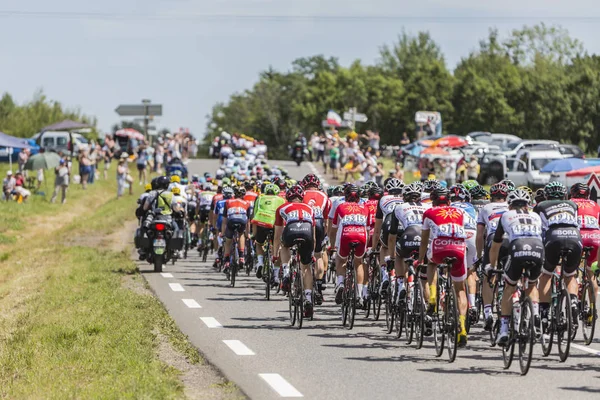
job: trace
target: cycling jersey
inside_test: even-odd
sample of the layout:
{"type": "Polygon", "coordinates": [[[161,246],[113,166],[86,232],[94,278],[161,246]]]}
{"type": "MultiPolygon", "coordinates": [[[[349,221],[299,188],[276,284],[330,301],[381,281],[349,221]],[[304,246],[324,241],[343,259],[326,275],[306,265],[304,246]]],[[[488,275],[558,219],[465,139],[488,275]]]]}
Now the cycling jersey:
{"type": "Polygon", "coordinates": [[[310,222],[312,225],[314,222],[314,215],[312,207],[306,204],[302,203],[285,203],[277,208],[276,213],[275,226],[285,226],[290,223],[297,222],[310,222]]]}
{"type": "Polygon", "coordinates": [[[376,219],[384,219],[393,212],[396,205],[403,202],[403,198],[396,195],[386,195],[381,198],[378,204],[376,215],[376,219]]]}
{"type": "Polygon", "coordinates": [[[588,267],[597,260],[598,250],[600,247],[600,230],[599,226],[600,206],[596,202],[586,199],[577,199],[571,199],[578,207],[577,214],[578,222],[581,227],[582,247],[593,247],[586,261],[588,267]]]}
{"type": "Polygon", "coordinates": [[[338,206],[343,203],[345,202],[345,197],[341,196],[342,197],[332,197],[331,200],[332,204],[329,212],[328,219],[332,220],[334,218],[335,212],[338,206]]]}
{"type": "Polygon", "coordinates": [[[486,199],[477,199],[479,200],[474,200],[473,199],[472,204],[478,213],[480,212],[482,208],[488,204],[490,204],[490,201],[486,199]]]}
{"type": "Polygon", "coordinates": [[[250,204],[242,199],[235,198],[226,200],[224,211],[224,215],[226,216],[228,220],[234,220],[246,223],[248,219],[249,213],[250,204]]]}
{"type": "Polygon", "coordinates": [[[211,201],[211,210],[216,213],[214,210],[217,203],[218,202],[222,200],[223,200],[224,197],[222,193],[220,193],[214,195],[211,201]]]}
{"type": "Polygon", "coordinates": [[[272,228],[274,225],[276,216],[276,212],[279,207],[285,203],[285,200],[276,195],[260,195],[257,199],[254,205],[254,214],[251,223],[264,228],[272,228]]]}
{"type": "Polygon", "coordinates": [[[471,203],[465,202],[452,202],[451,206],[462,209],[466,213],[467,217],[467,221],[464,229],[471,230],[477,230],[477,212],[475,208],[471,203]]]}
{"type": "Polygon", "coordinates": [[[328,216],[331,206],[331,202],[325,193],[321,191],[315,190],[306,190],[304,195],[303,202],[307,204],[313,208],[314,214],[315,219],[323,219],[328,216]]]}
{"type": "Polygon", "coordinates": [[[332,222],[332,226],[339,229],[337,231],[336,242],[339,246],[338,255],[343,258],[347,257],[350,252],[350,244],[354,242],[359,243],[355,250],[355,257],[362,257],[366,251],[368,234],[368,228],[370,224],[370,216],[368,208],[364,205],[351,202],[344,202],[337,207],[332,222]]]}
{"type": "Polygon", "coordinates": [[[204,191],[199,194],[199,205],[200,209],[205,210],[209,210],[213,201],[213,199],[216,195],[216,193],[214,192],[208,191],[204,191]]]}
{"type": "Polygon", "coordinates": [[[370,229],[373,229],[374,226],[376,213],[378,204],[378,200],[366,200],[364,204],[367,208],[369,212],[371,224],[369,225],[370,229]]]}
{"type": "Polygon", "coordinates": [[[533,238],[541,240],[542,238],[542,224],[540,216],[538,214],[526,211],[509,210],[503,214],[494,235],[494,241],[500,243],[502,242],[504,233],[508,234],[508,239],[510,243],[518,239],[525,238],[533,238]]]}
{"type": "Polygon", "coordinates": [[[490,238],[489,237],[494,234],[496,230],[502,214],[508,211],[508,204],[505,202],[491,202],[484,206],[480,211],[477,218],[477,225],[484,225],[486,229],[486,237],[490,238]]]}
{"type": "Polygon", "coordinates": [[[252,191],[248,191],[243,198],[244,200],[248,202],[252,205],[258,196],[258,194],[252,191]]]}
{"type": "Polygon", "coordinates": [[[423,204],[420,202],[405,202],[397,205],[394,210],[392,218],[391,233],[396,233],[400,230],[404,230],[409,227],[415,225],[421,225],[423,221],[423,215],[427,209],[431,208],[431,204],[423,204]]]}
{"type": "Polygon", "coordinates": [[[223,217],[224,217],[224,215],[225,205],[227,201],[228,200],[222,199],[215,204],[214,213],[217,217],[216,224],[219,231],[221,230],[223,217]]]}
{"type": "Polygon", "coordinates": [[[578,205],[572,201],[566,200],[547,200],[537,204],[534,210],[540,215],[542,222],[542,227],[544,232],[550,229],[561,227],[579,227],[578,218],[578,205]]]}

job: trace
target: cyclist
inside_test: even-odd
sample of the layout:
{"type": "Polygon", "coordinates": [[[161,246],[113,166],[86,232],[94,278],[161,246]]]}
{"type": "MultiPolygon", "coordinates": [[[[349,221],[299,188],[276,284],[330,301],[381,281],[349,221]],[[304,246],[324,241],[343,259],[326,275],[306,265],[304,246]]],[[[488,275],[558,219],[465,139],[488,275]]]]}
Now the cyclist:
{"type": "Polygon", "coordinates": [[[234,190],[234,198],[226,201],[223,212],[224,214],[222,226],[222,233],[225,238],[224,255],[225,263],[223,272],[227,275],[229,274],[230,258],[231,244],[235,232],[239,232],[239,241],[238,245],[240,269],[242,269],[244,263],[245,237],[245,233],[250,214],[249,213],[250,204],[242,199],[246,193],[245,188],[237,186],[234,190]]]}
{"type": "MultiPolygon", "coordinates": [[[[485,269],[490,269],[491,267],[489,260],[489,249],[491,248],[492,240],[502,214],[508,211],[508,205],[506,199],[509,190],[507,186],[501,183],[498,183],[491,186],[490,190],[491,198],[491,202],[483,207],[479,212],[477,220],[477,227],[476,246],[477,258],[482,260],[485,269]]],[[[485,281],[482,287],[482,294],[484,305],[484,315],[485,319],[484,330],[489,331],[493,328],[492,299],[493,295],[489,277],[485,276],[485,281]]],[[[506,238],[501,249],[500,260],[504,260],[508,253],[508,241],[506,238]]]]}
{"type": "Polygon", "coordinates": [[[537,282],[541,272],[544,258],[544,248],[542,240],[542,225],[541,218],[536,213],[529,211],[529,205],[531,201],[530,193],[521,189],[516,189],[508,194],[508,202],[509,210],[503,213],[493,237],[493,242],[490,252],[490,262],[493,268],[496,268],[504,234],[508,234],[509,246],[509,253],[504,274],[504,279],[507,284],[502,295],[500,332],[497,339],[498,345],[504,346],[508,343],[509,335],[509,325],[512,308],[512,296],[525,268],[529,268],[529,284],[526,291],[533,304],[534,326],[539,328],[539,297],[537,282]]]}
{"type": "Polygon", "coordinates": [[[207,222],[210,226],[209,216],[214,197],[218,194],[210,189],[210,185],[208,184],[209,190],[204,190],[199,193],[198,209],[199,221],[199,235],[198,245],[200,249],[204,245],[208,246],[207,240],[208,240],[208,229],[207,222]]]}
{"type": "Polygon", "coordinates": [[[429,203],[431,202],[430,197],[430,193],[437,188],[441,187],[441,183],[436,179],[426,179],[423,183],[423,190],[421,196],[421,202],[425,203],[429,203]]]}
{"type": "Polygon", "coordinates": [[[544,190],[544,188],[539,188],[535,193],[535,198],[534,196],[535,204],[538,204],[545,200],[546,200],[544,190]]]}
{"type": "Polygon", "coordinates": [[[481,185],[477,184],[477,185],[470,189],[469,188],[469,193],[471,197],[471,202],[475,209],[479,213],[484,206],[490,203],[488,199],[488,194],[486,190],[481,185]]]}
{"type": "MultiPolygon", "coordinates": [[[[571,298],[571,304],[574,317],[578,315],[578,284],[576,278],[577,269],[581,258],[582,250],[581,235],[579,231],[578,214],[578,205],[572,201],[566,200],[567,189],[562,183],[554,181],[546,185],[544,189],[546,200],[536,205],[535,210],[541,217],[544,236],[545,256],[545,261],[539,285],[540,295],[540,310],[543,329],[546,330],[548,323],[548,315],[550,304],[551,278],[555,268],[559,265],[563,251],[569,251],[565,256],[564,267],[562,271],[566,286],[571,298]]],[[[577,324],[573,324],[573,328],[577,328],[577,324]]]]}
{"type": "Polygon", "coordinates": [[[405,260],[410,257],[413,252],[418,252],[421,244],[421,232],[424,212],[431,207],[431,203],[421,203],[422,185],[420,182],[414,182],[405,186],[403,190],[403,203],[396,205],[392,217],[388,242],[388,248],[395,248],[395,267],[397,290],[398,295],[395,299],[402,304],[405,302],[406,292],[404,285],[404,280],[407,273],[407,267],[405,264],[405,260]]]}
{"type": "Polygon", "coordinates": [[[598,259],[598,253],[600,249],[600,205],[589,199],[590,191],[588,185],[581,183],[576,183],[570,187],[570,198],[577,206],[577,218],[581,229],[582,243],[583,247],[594,247],[586,262],[586,272],[592,284],[593,290],[593,295],[595,299],[598,297],[598,284],[591,269],[592,264],[598,259]]]}
{"type": "Polygon", "coordinates": [[[329,213],[331,206],[331,202],[324,192],[318,190],[321,183],[317,176],[313,174],[307,174],[302,181],[301,185],[304,189],[304,193],[303,202],[307,204],[313,208],[315,221],[315,244],[314,255],[316,259],[315,269],[315,273],[317,293],[315,293],[315,303],[320,306],[323,301],[323,295],[322,293],[324,285],[325,263],[323,248],[326,238],[326,233],[328,230],[326,217],[329,213]]]}
{"type": "Polygon", "coordinates": [[[387,179],[385,186],[385,190],[388,194],[383,196],[379,202],[377,207],[374,228],[374,234],[372,240],[371,247],[376,249],[378,240],[381,244],[380,253],[380,261],[382,282],[381,285],[381,293],[384,294],[387,290],[389,286],[388,264],[391,260],[391,256],[394,251],[394,247],[388,249],[388,239],[393,211],[397,204],[401,203],[404,184],[402,180],[395,178],[387,179]]]}
{"type": "Polygon", "coordinates": [[[370,216],[367,208],[364,204],[360,204],[359,188],[353,184],[348,184],[344,190],[344,197],[345,201],[338,206],[332,220],[332,226],[338,247],[336,259],[336,273],[337,277],[336,288],[336,304],[342,304],[344,279],[346,272],[345,261],[349,255],[352,243],[359,243],[354,252],[354,265],[355,269],[358,295],[358,301],[357,308],[363,308],[363,292],[365,271],[362,260],[367,248],[368,230],[370,216]]]}
{"type": "MultiPolygon", "coordinates": [[[[264,251],[263,246],[270,231],[272,239],[273,237],[273,229],[277,210],[281,205],[285,203],[285,200],[278,196],[279,192],[279,188],[273,184],[267,184],[261,191],[262,193],[258,196],[254,205],[254,210],[253,217],[251,221],[252,227],[252,235],[258,246],[256,246],[257,258],[257,270],[256,275],[259,280],[262,276],[262,267],[264,264],[264,251]]],[[[279,268],[275,268],[274,275],[275,282],[279,283],[279,268]]]]}
{"type": "Polygon", "coordinates": [[[304,195],[304,189],[299,185],[294,185],[287,191],[286,196],[287,203],[280,205],[276,211],[274,242],[274,249],[280,248],[281,261],[283,270],[284,280],[281,286],[285,292],[290,292],[290,271],[288,266],[291,258],[290,248],[294,245],[294,240],[301,240],[298,245],[298,251],[302,268],[302,275],[305,291],[304,295],[305,299],[304,312],[306,317],[311,317],[313,313],[311,298],[312,294],[313,281],[310,266],[313,260],[314,239],[315,235],[314,223],[314,212],[312,207],[302,202],[304,195]]]}
{"type": "Polygon", "coordinates": [[[459,313],[458,344],[461,348],[467,344],[467,336],[465,324],[467,308],[467,301],[464,282],[467,276],[466,259],[466,232],[464,228],[467,222],[467,217],[465,212],[458,208],[450,206],[450,198],[447,188],[435,188],[430,194],[433,207],[424,212],[420,247],[419,252],[419,264],[423,264],[426,256],[428,260],[427,274],[428,288],[428,315],[432,314],[436,308],[437,290],[437,265],[443,262],[445,257],[455,257],[456,259],[450,271],[457,297],[457,304],[459,313]]]}
{"type": "MultiPolygon", "coordinates": [[[[216,222],[219,215],[215,213],[216,205],[219,201],[223,200],[224,197],[223,192],[224,187],[228,187],[224,184],[218,186],[216,192],[211,201],[208,220],[209,224],[212,228],[213,232],[216,226],[216,222]]],[[[214,238],[214,248],[218,248],[221,246],[218,242],[219,237],[218,232],[220,232],[220,224],[215,233],[214,238]]]]}

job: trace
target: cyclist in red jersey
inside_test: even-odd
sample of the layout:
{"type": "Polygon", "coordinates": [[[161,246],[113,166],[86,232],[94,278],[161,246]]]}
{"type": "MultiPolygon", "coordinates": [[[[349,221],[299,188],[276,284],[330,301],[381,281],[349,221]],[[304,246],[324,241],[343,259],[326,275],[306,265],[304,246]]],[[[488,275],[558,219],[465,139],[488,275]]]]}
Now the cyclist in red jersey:
{"type": "Polygon", "coordinates": [[[223,272],[228,276],[230,262],[229,257],[231,249],[232,240],[235,232],[239,232],[239,247],[238,252],[239,256],[240,270],[244,264],[245,234],[250,216],[250,207],[249,203],[243,200],[245,193],[245,187],[236,187],[234,190],[235,197],[226,201],[222,226],[222,233],[225,238],[224,255],[225,263],[223,272]]]}
{"type": "Polygon", "coordinates": [[[253,205],[258,195],[254,190],[254,182],[250,181],[244,181],[244,186],[246,190],[246,195],[244,196],[244,200],[248,202],[252,205],[253,205]]]}
{"type": "Polygon", "coordinates": [[[369,226],[369,237],[372,238],[374,233],[374,229],[376,217],[377,208],[380,200],[383,197],[384,193],[383,189],[379,186],[375,184],[371,186],[368,190],[368,200],[365,201],[364,204],[369,211],[370,219],[371,223],[369,226]]]}
{"type": "Polygon", "coordinates": [[[590,246],[594,248],[586,261],[586,272],[592,283],[595,300],[598,296],[598,284],[591,269],[592,264],[598,260],[598,254],[600,250],[600,205],[594,201],[589,199],[590,191],[588,185],[581,183],[576,183],[570,189],[570,199],[578,206],[577,213],[577,217],[581,234],[583,247],[590,246]]]}
{"type": "Polygon", "coordinates": [[[314,255],[316,260],[315,273],[317,292],[315,295],[315,303],[320,306],[323,301],[323,297],[322,292],[324,288],[324,278],[326,261],[325,257],[326,253],[322,251],[326,237],[325,233],[328,231],[328,225],[326,217],[329,213],[331,202],[325,193],[318,189],[320,186],[320,181],[316,175],[312,174],[308,174],[304,178],[301,183],[305,191],[303,199],[303,203],[307,204],[313,208],[315,220],[315,242],[314,255]]]}
{"type": "Polygon", "coordinates": [[[288,265],[291,257],[290,248],[294,245],[294,241],[299,239],[302,240],[298,245],[298,251],[302,267],[302,274],[305,291],[304,295],[305,299],[304,312],[306,317],[311,317],[313,312],[311,299],[313,283],[312,272],[310,266],[313,260],[313,256],[315,233],[314,226],[315,224],[313,208],[307,204],[303,204],[304,191],[300,185],[294,185],[286,192],[286,198],[288,202],[278,207],[276,213],[274,239],[274,255],[276,250],[280,248],[281,261],[284,275],[282,289],[288,293],[290,290],[290,271],[288,265]]]}
{"type": "Polygon", "coordinates": [[[354,263],[358,293],[358,302],[357,307],[362,307],[365,282],[368,277],[364,270],[364,266],[362,260],[367,248],[368,234],[368,228],[371,223],[369,210],[364,204],[360,204],[359,188],[353,184],[349,184],[344,191],[345,202],[341,203],[336,209],[332,222],[333,233],[336,237],[336,242],[339,246],[336,257],[336,273],[337,277],[335,302],[340,305],[342,301],[344,280],[346,271],[345,261],[350,253],[350,245],[355,242],[359,244],[354,251],[354,263]]]}
{"type": "Polygon", "coordinates": [[[448,190],[442,187],[438,187],[433,190],[430,195],[433,207],[424,212],[419,257],[419,263],[423,264],[426,254],[429,261],[427,271],[427,275],[429,294],[428,316],[432,314],[435,310],[437,291],[437,265],[442,263],[445,257],[455,257],[456,259],[450,271],[457,296],[459,314],[459,323],[458,342],[461,347],[466,346],[467,338],[465,324],[467,308],[467,300],[464,282],[467,276],[466,259],[466,232],[464,227],[467,221],[467,217],[462,209],[450,206],[450,198],[448,190]]]}

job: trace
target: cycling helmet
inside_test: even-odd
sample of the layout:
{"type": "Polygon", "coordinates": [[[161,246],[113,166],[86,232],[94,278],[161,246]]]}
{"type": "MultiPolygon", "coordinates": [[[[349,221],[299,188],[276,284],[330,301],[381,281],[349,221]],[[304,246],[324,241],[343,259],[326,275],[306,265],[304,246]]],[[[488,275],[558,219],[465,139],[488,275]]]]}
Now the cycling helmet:
{"type": "Polygon", "coordinates": [[[508,206],[512,205],[519,206],[519,205],[524,206],[530,204],[531,200],[531,197],[528,191],[518,188],[509,192],[507,198],[508,206]]]}
{"type": "Polygon", "coordinates": [[[242,186],[237,186],[234,190],[234,194],[236,198],[241,198],[245,196],[246,194],[246,189],[242,186]]]}
{"type": "Polygon", "coordinates": [[[490,187],[490,193],[493,198],[506,198],[508,194],[509,190],[508,186],[501,182],[495,184],[490,187]]]}
{"type": "Polygon", "coordinates": [[[314,174],[307,174],[303,179],[300,184],[306,189],[308,187],[319,187],[321,183],[318,177],[314,174]]]}
{"type": "Polygon", "coordinates": [[[475,187],[480,185],[479,184],[476,180],[467,180],[462,183],[462,185],[469,191],[475,187]]]}
{"type": "Polygon", "coordinates": [[[459,184],[453,186],[449,188],[450,200],[454,202],[455,201],[470,201],[471,197],[469,193],[465,188],[463,185],[459,184]]]}
{"type": "Polygon", "coordinates": [[[428,179],[423,182],[423,192],[430,193],[432,193],[435,189],[439,188],[443,187],[442,186],[438,180],[434,179],[428,179]]]}
{"type": "Polygon", "coordinates": [[[171,190],[172,194],[177,195],[181,195],[181,191],[179,187],[173,187],[171,190]]]}
{"type": "Polygon", "coordinates": [[[413,202],[420,201],[422,192],[422,186],[420,182],[414,182],[410,184],[405,186],[403,190],[403,198],[405,202],[413,202]]]}
{"type": "Polygon", "coordinates": [[[267,184],[261,192],[267,195],[278,195],[280,192],[280,190],[276,185],[272,184],[267,184]]]}
{"type": "Polygon", "coordinates": [[[222,180],[222,184],[225,185],[229,185],[231,184],[231,180],[228,178],[223,178],[222,180]]]}
{"type": "Polygon", "coordinates": [[[515,190],[516,188],[516,186],[513,181],[508,179],[505,179],[500,182],[501,183],[507,186],[509,192],[515,190]]]}
{"type": "Polygon", "coordinates": [[[342,196],[344,193],[344,187],[339,185],[334,187],[333,192],[334,196],[342,196]]]}
{"type": "Polygon", "coordinates": [[[299,185],[294,185],[287,190],[286,195],[286,200],[289,201],[296,199],[302,200],[304,197],[304,189],[299,185]]]}
{"type": "Polygon", "coordinates": [[[333,193],[334,193],[335,186],[329,186],[326,191],[327,196],[329,197],[333,197],[333,193]]]}
{"type": "MultiPolygon", "coordinates": [[[[211,176],[211,173],[210,172],[206,172],[202,175],[206,178],[207,178],[211,176]]],[[[193,175],[196,176],[198,175],[193,175]]]]}
{"type": "Polygon", "coordinates": [[[362,186],[365,187],[366,187],[367,191],[371,188],[379,185],[373,181],[368,181],[362,186]]]}
{"type": "Polygon", "coordinates": [[[370,187],[368,191],[368,195],[370,200],[379,200],[383,196],[384,192],[382,188],[375,184],[370,187]]]}
{"type": "Polygon", "coordinates": [[[387,181],[385,188],[388,193],[392,195],[399,194],[401,194],[404,187],[404,183],[399,179],[395,178],[392,178],[387,181]]]}
{"type": "Polygon", "coordinates": [[[282,190],[286,190],[287,188],[287,184],[285,180],[281,178],[277,177],[272,183],[279,187],[280,191],[282,190]]]}
{"type": "Polygon", "coordinates": [[[198,182],[199,178],[199,175],[197,174],[193,174],[192,177],[192,182],[198,182]]]}
{"type": "Polygon", "coordinates": [[[469,193],[472,199],[481,200],[479,199],[484,199],[486,198],[488,194],[484,187],[480,185],[478,185],[469,190],[469,193]]]}
{"type": "Polygon", "coordinates": [[[577,183],[573,185],[572,185],[570,189],[570,196],[573,198],[579,198],[588,199],[590,195],[590,190],[588,185],[584,183],[577,183]]]}
{"type": "Polygon", "coordinates": [[[234,194],[234,193],[233,189],[229,187],[225,187],[222,191],[223,197],[225,199],[229,199],[233,198],[234,194]]]}
{"type": "Polygon", "coordinates": [[[170,182],[173,183],[180,183],[181,179],[178,175],[172,175],[170,179],[170,182]]]}
{"type": "Polygon", "coordinates": [[[533,192],[532,189],[527,186],[522,185],[522,186],[517,187],[517,189],[520,189],[525,191],[529,194],[530,198],[533,196],[533,192]]]}
{"type": "Polygon", "coordinates": [[[361,198],[367,198],[368,196],[368,192],[369,186],[363,185],[359,188],[359,194],[361,198]]]}
{"type": "Polygon", "coordinates": [[[156,190],[167,190],[169,186],[170,182],[169,178],[165,176],[161,176],[157,178],[156,179],[156,190]]]}
{"type": "Polygon", "coordinates": [[[152,185],[151,183],[147,183],[145,186],[145,192],[148,192],[152,190],[152,185]]]}
{"type": "Polygon", "coordinates": [[[254,187],[254,182],[250,180],[247,180],[244,182],[244,186],[246,190],[252,190],[254,187]]]}
{"type": "Polygon", "coordinates": [[[544,187],[544,191],[546,199],[564,199],[568,190],[566,188],[561,182],[555,181],[549,183],[544,187]]]}
{"type": "Polygon", "coordinates": [[[187,178],[181,178],[181,184],[183,185],[187,185],[189,183],[187,178]]]}
{"type": "Polygon", "coordinates": [[[542,187],[535,192],[535,196],[534,199],[536,203],[536,204],[546,200],[545,193],[544,189],[542,187]]]}
{"type": "Polygon", "coordinates": [[[348,184],[344,190],[344,195],[346,203],[347,202],[358,202],[360,199],[360,190],[357,186],[353,184],[348,184]]]}
{"type": "Polygon", "coordinates": [[[436,187],[430,194],[430,198],[434,205],[434,206],[443,203],[449,203],[450,199],[448,189],[447,189],[443,187],[436,187]]]}

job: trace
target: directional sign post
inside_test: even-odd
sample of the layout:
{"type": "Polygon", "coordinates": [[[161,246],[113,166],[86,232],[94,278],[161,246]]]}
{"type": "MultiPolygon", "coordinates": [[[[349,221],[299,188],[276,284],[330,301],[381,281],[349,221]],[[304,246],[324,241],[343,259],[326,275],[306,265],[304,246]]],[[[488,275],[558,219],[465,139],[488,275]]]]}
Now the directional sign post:
{"type": "Polygon", "coordinates": [[[343,113],[343,119],[348,122],[348,124],[354,131],[355,127],[355,122],[359,122],[363,123],[368,121],[368,117],[364,114],[360,113],[357,112],[357,108],[355,107],[351,107],[348,111],[343,113]]]}
{"type": "Polygon", "coordinates": [[[147,99],[143,99],[142,104],[136,105],[119,105],[115,110],[119,116],[144,116],[144,135],[148,137],[148,129],[149,117],[160,116],[162,115],[162,105],[156,104],[151,104],[151,101],[147,99]]]}

